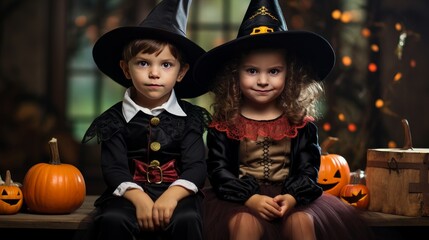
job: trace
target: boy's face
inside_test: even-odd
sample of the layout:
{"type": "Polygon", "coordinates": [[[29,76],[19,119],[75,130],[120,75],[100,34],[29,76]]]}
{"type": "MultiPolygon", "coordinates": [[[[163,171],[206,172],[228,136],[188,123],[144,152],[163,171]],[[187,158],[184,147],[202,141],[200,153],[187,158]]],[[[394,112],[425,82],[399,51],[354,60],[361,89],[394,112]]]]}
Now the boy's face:
{"type": "Polygon", "coordinates": [[[127,62],[121,60],[120,65],[126,77],[132,81],[136,91],[136,96],[132,99],[139,105],[150,109],[161,105],[167,101],[173,88],[177,82],[181,81],[185,75],[189,67],[188,65],[181,67],[179,61],[171,53],[169,47],[164,47],[159,54],[150,54],[141,52],[127,62]]]}

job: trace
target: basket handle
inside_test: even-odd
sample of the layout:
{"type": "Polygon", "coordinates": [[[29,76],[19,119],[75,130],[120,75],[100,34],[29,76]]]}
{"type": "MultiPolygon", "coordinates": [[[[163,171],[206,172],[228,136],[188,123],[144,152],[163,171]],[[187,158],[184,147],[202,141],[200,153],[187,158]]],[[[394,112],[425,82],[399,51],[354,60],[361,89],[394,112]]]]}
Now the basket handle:
{"type": "Polygon", "coordinates": [[[401,120],[403,127],[404,131],[404,135],[405,139],[403,148],[401,149],[406,150],[411,150],[413,149],[412,145],[412,141],[410,128],[407,119],[403,119],[401,120]]]}

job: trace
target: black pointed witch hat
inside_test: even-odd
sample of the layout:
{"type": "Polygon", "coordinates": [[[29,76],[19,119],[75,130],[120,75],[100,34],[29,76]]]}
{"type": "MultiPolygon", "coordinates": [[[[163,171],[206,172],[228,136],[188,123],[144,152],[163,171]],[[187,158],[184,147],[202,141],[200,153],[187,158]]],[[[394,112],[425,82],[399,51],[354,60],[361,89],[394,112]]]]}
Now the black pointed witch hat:
{"type": "Polygon", "coordinates": [[[119,64],[122,57],[123,48],[131,41],[137,39],[155,39],[167,41],[178,47],[185,55],[186,62],[190,64],[190,68],[181,82],[176,83],[174,90],[178,98],[194,98],[207,92],[192,80],[192,74],[193,68],[196,61],[206,51],[198,45],[186,37],[186,33],[187,17],[192,0],[164,0],[159,3],[138,26],[132,26],[120,27],[110,31],[101,36],[94,45],[93,52],[93,57],[97,66],[102,72],[121,85],[127,88],[131,86],[132,82],[124,76],[119,64]]]}
{"type": "Polygon", "coordinates": [[[283,48],[294,53],[313,68],[320,80],[325,79],[332,69],[335,63],[335,54],[331,46],[327,40],[318,34],[308,31],[288,30],[278,0],[251,0],[238,32],[237,38],[212,49],[202,56],[198,61],[194,71],[194,77],[200,84],[209,88],[213,81],[215,74],[226,61],[232,57],[248,49],[269,48],[283,48]]]}

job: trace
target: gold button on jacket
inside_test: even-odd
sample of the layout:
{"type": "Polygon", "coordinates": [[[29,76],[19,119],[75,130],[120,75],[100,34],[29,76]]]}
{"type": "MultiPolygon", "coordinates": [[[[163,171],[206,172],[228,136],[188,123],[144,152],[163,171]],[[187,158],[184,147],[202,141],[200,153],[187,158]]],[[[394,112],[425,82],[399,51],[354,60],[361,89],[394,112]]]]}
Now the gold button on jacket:
{"type": "Polygon", "coordinates": [[[160,119],[157,117],[152,117],[150,120],[150,124],[154,126],[156,126],[160,123],[160,119]]]}
{"type": "Polygon", "coordinates": [[[161,144],[158,142],[152,142],[150,145],[150,149],[153,151],[159,151],[161,147],[161,144]]]}

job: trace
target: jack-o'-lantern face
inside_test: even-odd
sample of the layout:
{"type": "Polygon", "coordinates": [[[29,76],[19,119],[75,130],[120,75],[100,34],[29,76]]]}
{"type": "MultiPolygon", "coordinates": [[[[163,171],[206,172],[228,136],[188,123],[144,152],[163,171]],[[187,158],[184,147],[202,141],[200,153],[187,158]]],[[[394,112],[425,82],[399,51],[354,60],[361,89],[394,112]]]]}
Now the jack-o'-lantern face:
{"type": "Polygon", "coordinates": [[[18,212],[22,206],[23,202],[23,195],[21,190],[20,187],[16,186],[11,183],[11,179],[9,170],[7,171],[6,182],[1,185],[0,186],[0,214],[14,214],[18,212]]]}
{"type": "Polygon", "coordinates": [[[4,187],[1,189],[0,198],[0,202],[1,202],[11,206],[16,205],[20,204],[19,203],[22,199],[22,194],[21,190],[18,187],[12,186],[8,187],[4,187]]]}
{"type": "Polygon", "coordinates": [[[321,154],[321,161],[318,178],[318,184],[322,187],[324,192],[331,194],[338,197],[343,186],[350,183],[350,170],[347,161],[342,156],[335,154],[321,154]]]}
{"type": "Polygon", "coordinates": [[[348,204],[357,208],[363,209],[367,209],[367,208],[369,204],[369,193],[368,189],[365,185],[361,184],[347,184],[341,189],[340,194],[340,199],[344,202],[348,204]]]}

